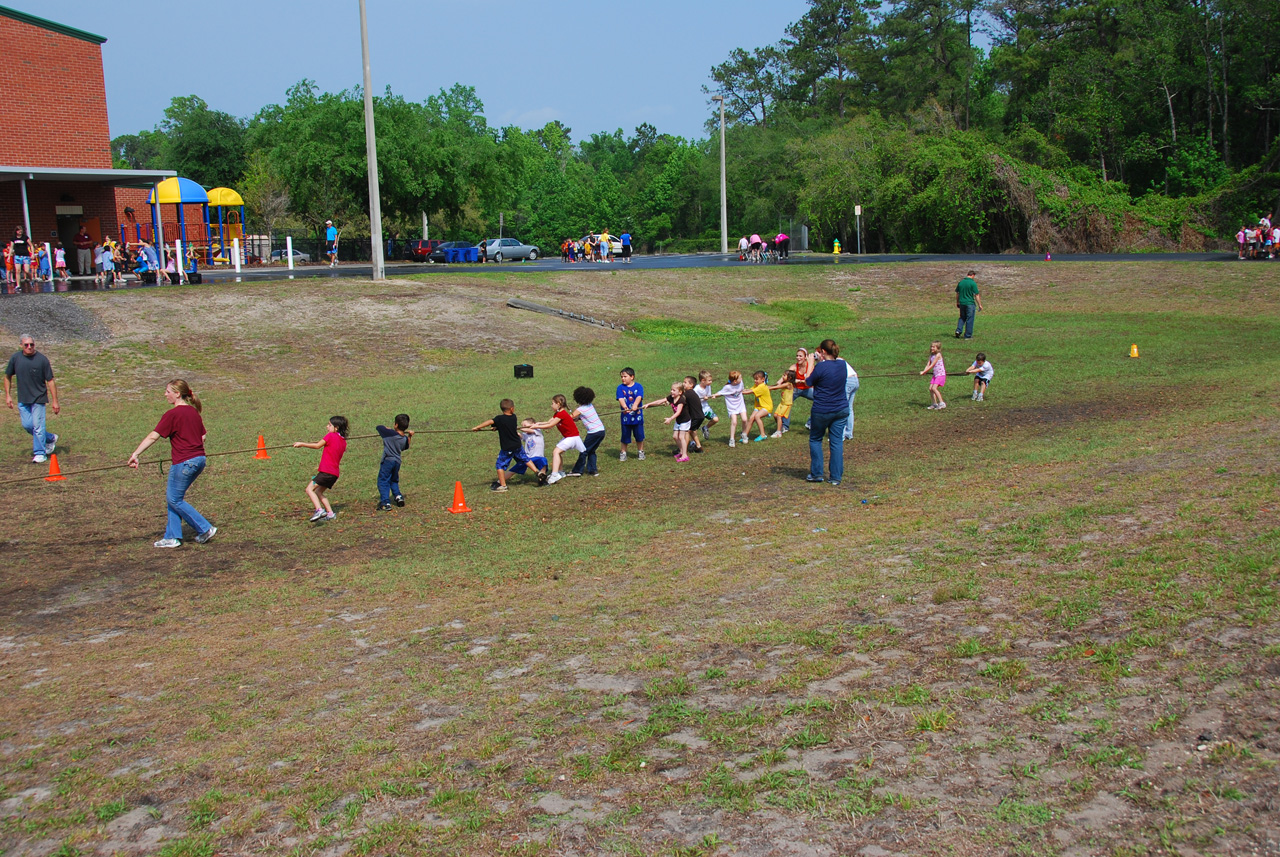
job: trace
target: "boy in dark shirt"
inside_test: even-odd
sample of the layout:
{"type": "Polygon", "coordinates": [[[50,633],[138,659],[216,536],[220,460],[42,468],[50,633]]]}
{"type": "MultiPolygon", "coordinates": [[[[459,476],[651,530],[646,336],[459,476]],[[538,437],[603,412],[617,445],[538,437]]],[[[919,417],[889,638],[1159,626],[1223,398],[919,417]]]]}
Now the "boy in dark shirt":
{"type": "Polygon", "coordinates": [[[520,430],[514,410],[514,402],[508,398],[500,401],[500,414],[472,428],[472,432],[491,428],[499,433],[500,451],[495,464],[498,478],[491,485],[491,490],[497,492],[507,492],[506,478],[508,469],[515,473],[522,473],[529,469],[537,470],[524,452],[520,430]]]}
{"type": "Polygon", "coordinates": [[[376,426],[377,433],[383,439],[384,451],[377,480],[380,498],[377,510],[388,511],[392,508],[391,501],[393,497],[396,506],[402,507],[406,504],[399,486],[399,474],[402,461],[402,454],[409,446],[413,431],[408,429],[410,419],[407,414],[397,414],[394,420],[394,428],[389,428],[383,425],[376,426]]]}

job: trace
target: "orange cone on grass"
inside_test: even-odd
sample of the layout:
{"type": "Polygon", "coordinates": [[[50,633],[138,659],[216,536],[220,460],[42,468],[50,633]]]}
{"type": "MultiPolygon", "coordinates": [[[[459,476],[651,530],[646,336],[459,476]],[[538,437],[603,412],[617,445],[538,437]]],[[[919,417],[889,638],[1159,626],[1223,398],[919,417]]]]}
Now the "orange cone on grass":
{"type": "Polygon", "coordinates": [[[55,482],[58,481],[65,481],[66,477],[62,475],[56,454],[50,454],[50,460],[49,475],[45,477],[45,481],[55,482]]]}
{"type": "Polygon", "coordinates": [[[266,450],[264,435],[260,434],[258,440],[257,451],[255,455],[255,459],[270,459],[271,457],[266,450]]]}
{"type": "Polygon", "coordinates": [[[1129,353],[1130,358],[1139,358],[1139,351],[1138,347],[1135,343],[1131,345],[1130,355],[1129,353]]]}
{"type": "Polygon", "coordinates": [[[449,510],[452,513],[465,513],[473,511],[465,504],[464,492],[460,481],[456,481],[454,495],[453,503],[449,510]]]}

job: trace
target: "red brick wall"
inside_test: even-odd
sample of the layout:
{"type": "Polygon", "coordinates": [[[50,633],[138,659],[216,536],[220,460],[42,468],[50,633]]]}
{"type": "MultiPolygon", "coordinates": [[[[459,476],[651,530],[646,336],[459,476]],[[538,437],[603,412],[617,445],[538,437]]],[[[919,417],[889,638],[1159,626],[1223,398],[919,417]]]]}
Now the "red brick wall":
{"type": "Polygon", "coordinates": [[[111,168],[112,161],[101,50],[100,45],[0,15],[0,128],[0,163],[10,165],[79,168],[111,168]]]}

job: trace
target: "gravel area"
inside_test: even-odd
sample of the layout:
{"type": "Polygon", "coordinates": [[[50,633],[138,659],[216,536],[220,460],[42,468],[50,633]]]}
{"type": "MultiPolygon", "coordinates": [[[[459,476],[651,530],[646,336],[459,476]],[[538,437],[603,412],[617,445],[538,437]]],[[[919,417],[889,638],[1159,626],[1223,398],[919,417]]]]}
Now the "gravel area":
{"type": "Polygon", "coordinates": [[[70,296],[55,294],[6,295],[0,299],[0,328],[10,334],[6,339],[14,339],[23,334],[30,334],[38,342],[64,342],[78,340],[105,342],[111,339],[110,331],[97,315],[81,307],[70,296]]]}

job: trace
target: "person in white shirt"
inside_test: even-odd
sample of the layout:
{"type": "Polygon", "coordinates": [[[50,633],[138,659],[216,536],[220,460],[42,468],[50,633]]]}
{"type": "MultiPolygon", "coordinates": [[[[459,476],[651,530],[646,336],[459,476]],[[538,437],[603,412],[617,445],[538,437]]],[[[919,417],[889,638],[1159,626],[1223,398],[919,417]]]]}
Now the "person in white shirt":
{"type": "Polygon", "coordinates": [[[975,374],[972,398],[975,401],[982,401],[994,371],[992,365],[987,359],[985,353],[979,352],[976,356],[974,363],[966,370],[966,374],[975,374]]]}

